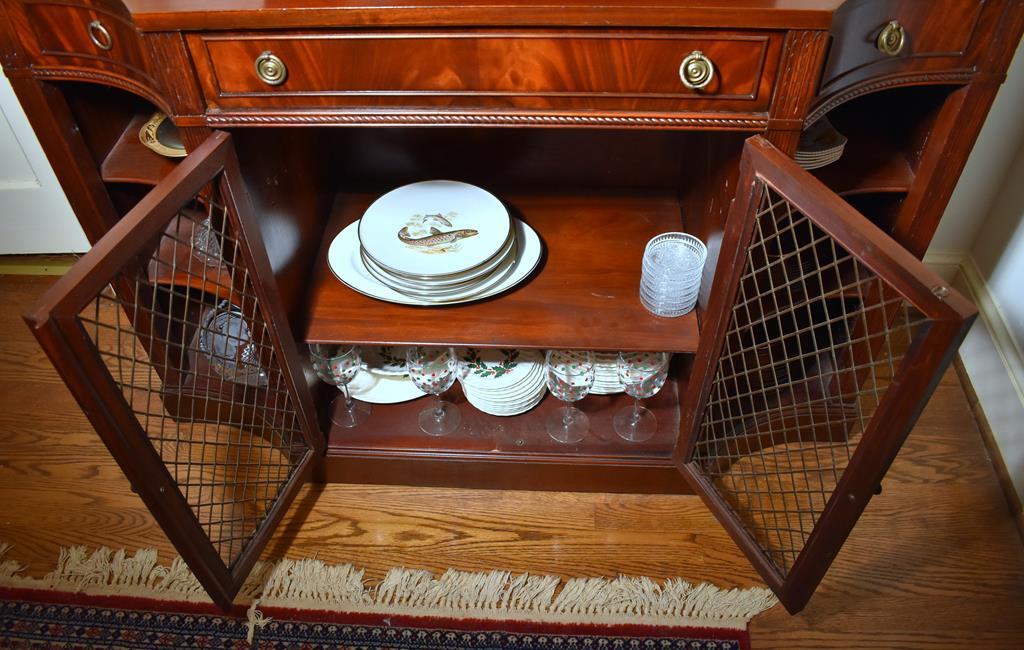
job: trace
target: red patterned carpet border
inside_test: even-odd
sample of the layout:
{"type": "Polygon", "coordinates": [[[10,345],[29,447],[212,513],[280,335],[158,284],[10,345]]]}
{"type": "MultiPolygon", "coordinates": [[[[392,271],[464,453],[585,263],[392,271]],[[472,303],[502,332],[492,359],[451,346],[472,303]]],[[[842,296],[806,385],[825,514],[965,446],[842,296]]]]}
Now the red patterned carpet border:
{"type": "Polygon", "coordinates": [[[215,648],[355,648],[408,650],[434,648],[473,649],[619,649],[749,650],[749,637],[746,631],[687,627],[617,626],[531,623],[465,619],[388,616],[274,608],[260,608],[269,621],[256,629],[253,646],[246,641],[249,626],[244,608],[238,608],[227,615],[211,605],[121,597],[105,597],[61,592],[0,588],[0,646],[19,648],[173,648],[192,647],[215,648]]]}

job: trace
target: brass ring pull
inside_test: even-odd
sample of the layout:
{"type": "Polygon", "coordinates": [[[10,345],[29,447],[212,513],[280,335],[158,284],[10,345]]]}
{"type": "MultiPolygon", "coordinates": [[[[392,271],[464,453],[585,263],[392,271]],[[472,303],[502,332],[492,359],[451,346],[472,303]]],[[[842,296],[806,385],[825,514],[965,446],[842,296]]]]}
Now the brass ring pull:
{"type": "Polygon", "coordinates": [[[897,20],[892,20],[881,30],[876,41],[876,45],[879,51],[889,56],[897,56],[904,48],[906,41],[906,33],[904,28],[897,20]]]}
{"type": "Polygon", "coordinates": [[[87,27],[89,37],[93,44],[102,50],[107,51],[111,50],[113,45],[112,37],[109,32],[100,20],[92,20],[87,27]]]}
{"type": "Polygon", "coordinates": [[[255,59],[255,67],[257,75],[264,83],[274,86],[279,85],[284,82],[287,76],[287,69],[283,61],[277,56],[269,51],[264,51],[255,59]]]}
{"type": "Polygon", "coordinates": [[[679,70],[679,75],[682,82],[687,88],[697,90],[702,89],[708,86],[712,80],[714,75],[714,66],[711,60],[700,51],[694,51],[682,60],[679,70]]]}

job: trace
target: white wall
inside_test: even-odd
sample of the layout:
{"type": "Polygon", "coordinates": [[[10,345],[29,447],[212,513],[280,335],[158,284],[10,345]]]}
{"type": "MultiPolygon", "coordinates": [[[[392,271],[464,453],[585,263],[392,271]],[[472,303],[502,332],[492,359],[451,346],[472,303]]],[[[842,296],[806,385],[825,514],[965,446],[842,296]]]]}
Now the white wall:
{"type": "Polygon", "coordinates": [[[993,201],[1024,138],[1024,42],[1021,43],[1011,63],[1006,80],[1001,87],[933,240],[930,250],[945,252],[967,252],[972,248],[976,234],[987,215],[986,211],[993,201]]]}
{"type": "Polygon", "coordinates": [[[1024,502],[1024,356],[1020,353],[1024,343],[1024,47],[1023,43],[1018,48],[1005,83],[999,92],[926,258],[959,268],[959,279],[979,308],[980,315],[959,353],[1018,495],[1024,502]]]}
{"type": "Polygon", "coordinates": [[[74,215],[7,78],[0,71],[0,254],[51,253],[81,252],[88,249],[88,242],[74,215]]]}

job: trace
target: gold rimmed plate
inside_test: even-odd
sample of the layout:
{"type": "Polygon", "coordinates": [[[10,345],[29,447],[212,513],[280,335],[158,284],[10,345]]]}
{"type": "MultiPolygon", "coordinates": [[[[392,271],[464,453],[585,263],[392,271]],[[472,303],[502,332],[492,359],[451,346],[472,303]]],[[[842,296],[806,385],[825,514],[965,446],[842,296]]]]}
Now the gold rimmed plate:
{"type": "Polygon", "coordinates": [[[153,151],[163,156],[173,158],[185,157],[187,153],[179,135],[177,128],[167,116],[161,112],[155,112],[140,130],[139,137],[142,144],[153,151]]]}

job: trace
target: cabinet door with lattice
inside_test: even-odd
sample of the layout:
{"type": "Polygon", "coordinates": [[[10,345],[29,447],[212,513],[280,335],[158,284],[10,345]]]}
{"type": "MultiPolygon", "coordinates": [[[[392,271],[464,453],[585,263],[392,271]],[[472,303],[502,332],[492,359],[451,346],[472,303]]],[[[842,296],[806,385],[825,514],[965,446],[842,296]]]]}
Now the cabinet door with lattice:
{"type": "Polygon", "coordinates": [[[126,476],[213,600],[228,607],[324,445],[297,347],[292,338],[228,134],[216,133],[188,156],[39,300],[25,319],[126,476]]]}
{"type": "Polygon", "coordinates": [[[747,141],[741,164],[740,179],[723,238],[695,365],[707,369],[704,381],[691,383],[685,396],[677,461],[681,470],[791,613],[803,609],[871,498],[976,315],[974,307],[891,238],[760,136],[747,141]]]}

